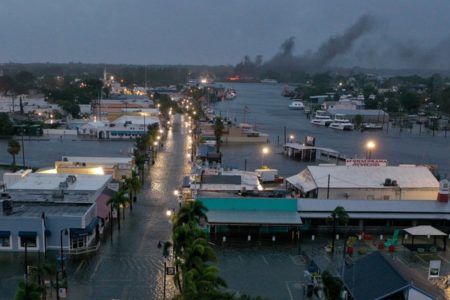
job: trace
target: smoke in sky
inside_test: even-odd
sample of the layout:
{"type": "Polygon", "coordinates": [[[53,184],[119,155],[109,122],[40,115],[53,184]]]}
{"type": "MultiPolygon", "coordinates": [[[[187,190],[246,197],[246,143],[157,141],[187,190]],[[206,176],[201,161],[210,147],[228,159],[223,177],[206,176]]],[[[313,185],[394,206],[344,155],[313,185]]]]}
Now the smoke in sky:
{"type": "Polygon", "coordinates": [[[372,15],[363,15],[351,26],[345,30],[342,34],[331,37],[326,41],[314,52],[308,52],[298,56],[293,56],[293,51],[295,47],[295,41],[293,37],[288,38],[281,46],[280,52],[274,56],[271,60],[266,63],[264,67],[286,70],[298,69],[308,71],[320,70],[327,67],[337,56],[347,53],[352,47],[355,41],[359,39],[362,36],[371,32],[376,26],[377,21],[372,15]]]}
{"type": "Polygon", "coordinates": [[[433,69],[450,70],[450,37],[434,45],[420,45],[410,39],[392,38],[389,34],[389,27],[378,18],[372,15],[366,14],[360,17],[349,27],[340,34],[330,37],[314,51],[308,51],[299,55],[294,55],[296,38],[290,37],[281,44],[279,52],[269,60],[263,63],[259,62],[253,66],[251,61],[247,60],[238,65],[249,71],[257,69],[264,71],[273,71],[279,73],[304,72],[312,73],[319,72],[335,67],[361,67],[395,69],[411,69],[428,70],[433,69]]]}

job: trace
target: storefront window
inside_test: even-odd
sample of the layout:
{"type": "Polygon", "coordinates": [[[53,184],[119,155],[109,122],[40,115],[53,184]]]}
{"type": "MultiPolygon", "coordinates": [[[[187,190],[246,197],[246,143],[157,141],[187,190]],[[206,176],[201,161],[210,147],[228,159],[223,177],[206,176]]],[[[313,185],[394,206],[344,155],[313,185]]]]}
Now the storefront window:
{"type": "Polygon", "coordinates": [[[72,249],[74,249],[83,248],[85,245],[85,237],[81,237],[77,238],[73,238],[72,241],[72,249]]]}
{"type": "Polygon", "coordinates": [[[20,237],[20,246],[24,248],[25,246],[26,243],[28,248],[33,248],[37,247],[37,237],[20,237]]]}
{"type": "Polygon", "coordinates": [[[10,241],[10,237],[0,237],[0,248],[9,248],[11,245],[10,241]]]}

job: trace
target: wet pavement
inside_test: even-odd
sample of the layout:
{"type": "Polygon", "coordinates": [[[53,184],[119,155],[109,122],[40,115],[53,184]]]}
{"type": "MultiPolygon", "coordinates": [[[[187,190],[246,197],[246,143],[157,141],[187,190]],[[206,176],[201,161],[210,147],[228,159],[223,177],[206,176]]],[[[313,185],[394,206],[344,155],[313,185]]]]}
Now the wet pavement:
{"type": "MultiPolygon", "coordinates": [[[[68,299],[162,299],[163,291],[163,262],[162,251],[157,246],[158,242],[169,240],[171,232],[171,225],[165,213],[168,208],[176,209],[178,205],[177,200],[173,195],[173,190],[179,187],[185,174],[189,174],[189,166],[186,155],[187,143],[183,130],[180,125],[180,116],[174,127],[168,134],[164,147],[158,152],[155,165],[151,167],[143,188],[139,195],[131,213],[127,208],[125,221],[121,223],[121,230],[119,234],[115,225],[112,241],[109,232],[109,227],[105,229],[104,241],[97,253],[89,257],[79,258],[72,257],[67,264],[67,270],[69,282],[68,299]]],[[[16,254],[0,254],[0,299],[12,299],[23,272],[23,260],[16,254]]],[[[170,275],[167,279],[167,296],[173,295],[174,289],[170,275]]]]}

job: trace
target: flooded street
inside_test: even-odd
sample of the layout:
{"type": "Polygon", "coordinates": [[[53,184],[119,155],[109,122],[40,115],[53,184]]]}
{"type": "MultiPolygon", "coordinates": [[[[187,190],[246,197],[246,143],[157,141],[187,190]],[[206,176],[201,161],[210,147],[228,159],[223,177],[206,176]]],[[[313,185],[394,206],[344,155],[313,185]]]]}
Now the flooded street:
{"type": "MultiPolygon", "coordinates": [[[[169,133],[163,149],[158,152],[155,165],[151,167],[143,189],[138,196],[138,200],[133,206],[133,211],[126,210],[125,222],[121,222],[121,230],[119,234],[115,223],[112,243],[110,236],[109,225],[105,230],[104,240],[98,252],[88,257],[71,257],[68,263],[67,269],[69,281],[68,299],[162,299],[163,293],[163,263],[162,250],[157,247],[159,241],[165,241],[170,238],[171,230],[171,225],[165,213],[168,208],[176,209],[178,205],[177,200],[173,195],[173,190],[180,185],[183,175],[189,173],[189,167],[185,153],[187,144],[183,130],[180,125],[180,116],[173,129],[169,133]]],[[[0,280],[0,299],[13,299],[19,281],[23,276],[23,259],[20,255],[0,254],[1,275],[0,280]]],[[[168,287],[167,291],[168,299],[173,293],[172,276],[168,276],[167,281],[168,287]]],[[[36,260],[37,254],[32,252],[31,259],[36,260]]],[[[74,153],[81,156],[83,153],[74,153]]]]}
{"type": "MultiPolygon", "coordinates": [[[[302,142],[305,135],[313,135],[316,139],[316,145],[333,149],[338,151],[347,157],[365,158],[365,145],[368,140],[375,140],[377,147],[372,154],[372,158],[387,159],[391,165],[404,164],[425,164],[436,165],[441,176],[450,175],[450,132],[446,138],[444,131],[436,132],[434,136],[423,127],[419,135],[419,124],[413,130],[390,127],[388,131],[368,131],[364,132],[356,131],[341,131],[312,125],[303,111],[288,110],[291,100],[280,95],[284,85],[245,84],[239,83],[226,83],[225,86],[232,87],[238,91],[238,97],[231,101],[220,102],[214,105],[216,113],[234,120],[238,123],[245,121],[256,126],[258,130],[269,134],[271,153],[266,156],[265,161],[271,167],[279,169],[280,175],[287,176],[294,174],[302,170],[307,164],[292,160],[280,155],[281,149],[277,144],[282,145],[284,141],[284,126],[288,137],[294,135],[295,141],[302,142]]],[[[222,147],[224,155],[224,165],[243,168],[247,159],[247,169],[252,170],[261,165],[261,145],[241,144],[229,144],[222,147]]]]}

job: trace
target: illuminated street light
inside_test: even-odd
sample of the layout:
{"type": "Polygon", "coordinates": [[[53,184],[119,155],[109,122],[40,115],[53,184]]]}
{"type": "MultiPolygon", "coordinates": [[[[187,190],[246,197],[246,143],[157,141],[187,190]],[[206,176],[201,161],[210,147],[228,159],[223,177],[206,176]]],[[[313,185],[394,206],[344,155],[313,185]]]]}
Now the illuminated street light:
{"type": "Polygon", "coordinates": [[[265,154],[266,156],[269,152],[269,148],[267,147],[263,147],[261,153],[262,151],[262,166],[264,166],[264,162],[265,154]]]}
{"type": "Polygon", "coordinates": [[[290,142],[293,142],[295,137],[295,136],[291,134],[289,137],[290,142]]]}
{"type": "Polygon", "coordinates": [[[171,217],[173,213],[174,212],[170,209],[167,209],[166,211],[166,215],[167,217],[171,217]]]}
{"type": "Polygon", "coordinates": [[[179,194],[179,192],[176,188],[173,193],[175,195],[173,196],[178,196],[179,194]]]}
{"type": "Polygon", "coordinates": [[[367,151],[367,153],[366,158],[371,159],[372,152],[376,147],[376,145],[374,141],[370,140],[371,141],[368,141],[366,145],[367,151]]]}

